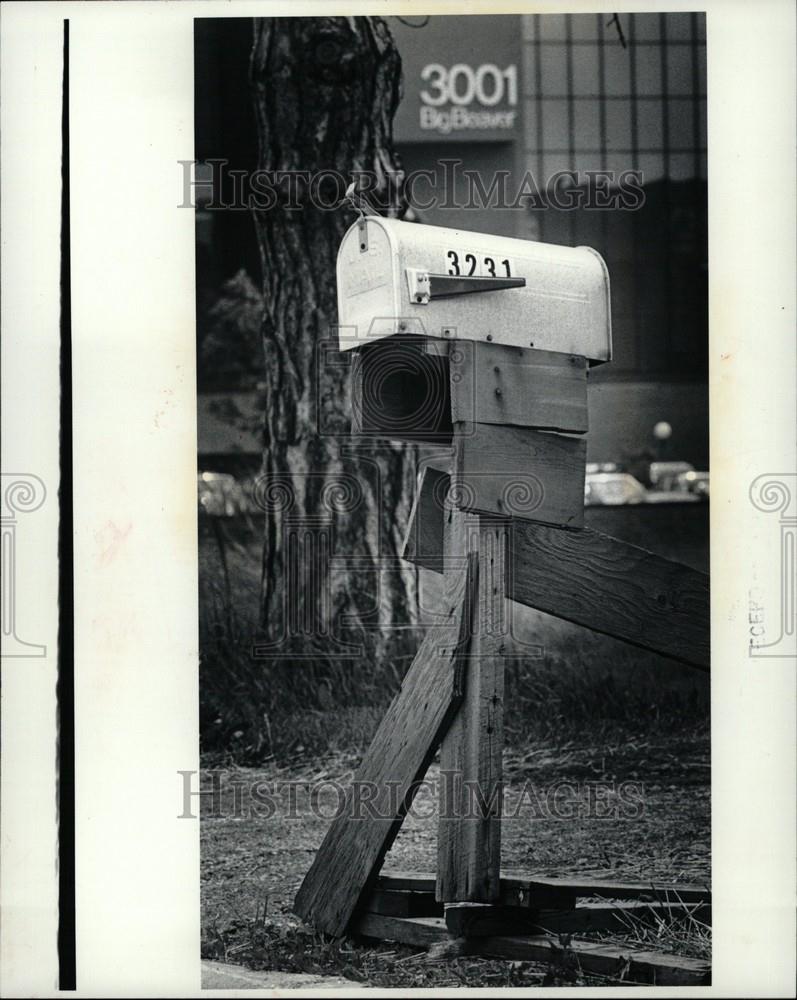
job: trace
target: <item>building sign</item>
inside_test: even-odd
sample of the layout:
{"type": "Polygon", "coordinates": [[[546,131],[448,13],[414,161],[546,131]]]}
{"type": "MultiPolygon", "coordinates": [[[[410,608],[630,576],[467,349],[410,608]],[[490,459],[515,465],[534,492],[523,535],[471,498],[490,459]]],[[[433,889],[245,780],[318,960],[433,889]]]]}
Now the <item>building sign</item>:
{"type": "Polygon", "coordinates": [[[421,18],[409,19],[410,25],[394,17],[389,19],[402,59],[404,96],[394,121],[394,135],[397,142],[432,142],[449,141],[480,142],[513,141],[520,132],[521,98],[521,23],[518,15],[463,16],[430,16],[425,24],[421,18]]]}

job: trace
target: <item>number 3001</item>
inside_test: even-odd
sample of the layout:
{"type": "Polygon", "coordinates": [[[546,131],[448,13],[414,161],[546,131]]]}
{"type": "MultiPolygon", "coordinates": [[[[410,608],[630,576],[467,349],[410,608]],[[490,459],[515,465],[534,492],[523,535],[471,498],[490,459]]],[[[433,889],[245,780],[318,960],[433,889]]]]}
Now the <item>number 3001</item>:
{"type": "Polygon", "coordinates": [[[482,64],[475,69],[468,64],[458,63],[448,68],[440,64],[431,63],[425,66],[421,72],[421,78],[429,87],[419,92],[421,99],[427,105],[438,107],[448,103],[455,105],[468,105],[475,99],[483,106],[492,107],[502,102],[505,98],[510,105],[517,105],[517,66],[511,65],[502,70],[497,65],[490,63],[482,64]]]}

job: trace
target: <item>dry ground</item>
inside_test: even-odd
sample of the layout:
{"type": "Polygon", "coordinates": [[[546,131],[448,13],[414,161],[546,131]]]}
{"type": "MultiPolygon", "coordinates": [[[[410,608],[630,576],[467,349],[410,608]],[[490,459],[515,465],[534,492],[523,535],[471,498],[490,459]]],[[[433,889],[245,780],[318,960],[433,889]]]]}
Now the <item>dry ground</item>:
{"type": "MultiPolygon", "coordinates": [[[[338,800],[334,782],[349,778],[358,758],[339,754],[327,760],[301,761],[255,769],[219,768],[222,794],[216,817],[208,807],[201,823],[203,938],[203,955],[260,968],[333,973],[372,985],[531,985],[556,981],[540,966],[472,958],[430,962],[406,947],[328,941],[303,926],[291,913],[292,900],[322,838],[338,800]],[[253,814],[247,792],[256,781],[278,805],[273,815],[253,814]],[[295,803],[290,811],[288,787],[292,787],[295,803]]],[[[548,875],[584,874],[633,880],[710,881],[710,777],[707,730],[673,734],[618,734],[615,740],[564,744],[534,743],[507,752],[505,806],[516,815],[503,821],[503,868],[548,875]],[[551,815],[550,805],[562,792],[566,781],[565,802],[576,815],[568,820],[551,815]],[[625,806],[612,792],[623,782],[625,806]]],[[[430,872],[435,868],[436,800],[432,787],[423,788],[388,857],[387,867],[430,872]]],[[[646,945],[706,958],[709,931],[695,926],[646,931],[646,945]]],[[[435,765],[427,776],[434,783],[435,765]]]]}

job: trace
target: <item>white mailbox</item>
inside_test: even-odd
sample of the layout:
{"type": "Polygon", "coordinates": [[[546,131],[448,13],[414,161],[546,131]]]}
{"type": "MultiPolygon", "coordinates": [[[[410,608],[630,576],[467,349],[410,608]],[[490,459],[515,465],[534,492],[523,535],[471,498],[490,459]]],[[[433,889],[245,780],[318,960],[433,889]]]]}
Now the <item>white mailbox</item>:
{"type": "Polygon", "coordinates": [[[611,360],[611,326],[608,270],[600,254],[588,247],[574,248],[368,216],[353,225],[343,237],[337,260],[337,292],[342,350],[352,349],[385,337],[416,334],[433,340],[453,338],[583,356],[593,364],[611,360]]]}

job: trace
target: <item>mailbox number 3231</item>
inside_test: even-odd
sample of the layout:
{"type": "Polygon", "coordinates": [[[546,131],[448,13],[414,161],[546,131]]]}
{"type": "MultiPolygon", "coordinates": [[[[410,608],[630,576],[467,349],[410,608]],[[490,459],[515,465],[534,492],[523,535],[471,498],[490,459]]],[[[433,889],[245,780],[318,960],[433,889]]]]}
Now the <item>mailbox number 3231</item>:
{"type": "Polygon", "coordinates": [[[447,250],[448,274],[456,276],[470,276],[477,275],[498,277],[511,276],[511,265],[508,259],[497,261],[493,258],[488,256],[479,258],[473,253],[461,253],[454,250],[447,250]]]}

